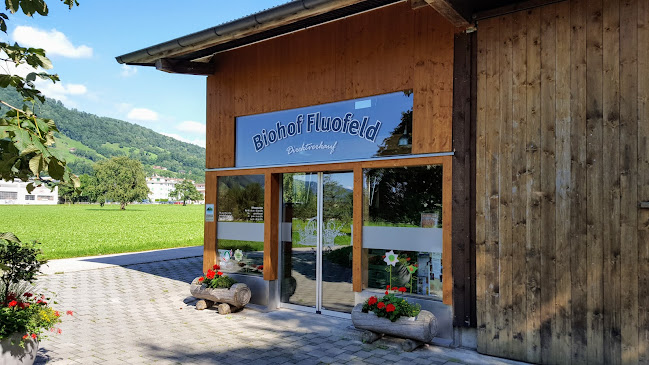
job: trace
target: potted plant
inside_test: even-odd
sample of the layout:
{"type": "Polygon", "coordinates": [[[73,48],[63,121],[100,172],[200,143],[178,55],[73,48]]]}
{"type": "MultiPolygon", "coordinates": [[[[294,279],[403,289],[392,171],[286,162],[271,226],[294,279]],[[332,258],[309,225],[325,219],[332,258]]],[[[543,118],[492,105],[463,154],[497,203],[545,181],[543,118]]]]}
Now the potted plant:
{"type": "Polygon", "coordinates": [[[226,314],[231,312],[230,306],[234,306],[235,311],[241,309],[250,302],[251,292],[247,285],[243,283],[238,283],[233,279],[219,271],[221,267],[217,264],[207,271],[204,275],[193,280],[190,286],[190,293],[195,297],[201,299],[195,307],[200,310],[208,308],[216,303],[220,303],[217,308],[220,314],[226,314]]]}
{"type": "Polygon", "coordinates": [[[413,345],[408,344],[410,351],[423,343],[429,343],[437,333],[437,321],[435,316],[430,312],[421,309],[419,305],[410,303],[404,298],[393,294],[397,292],[404,293],[408,290],[404,287],[388,287],[383,297],[371,296],[363,303],[357,304],[352,311],[352,322],[356,328],[363,329],[371,332],[369,336],[365,336],[364,341],[371,342],[379,338],[384,334],[416,341],[413,345]]]}
{"type": "MultiPolygon", "coordinates": [[[[54,327],[60,322],[60,313],[49,306],[49,299],[42,295],[33,293],[31,283],[35,282],[35,276],[45,262],[40,256],[41,252],[36,242],[22,243],[12,232],[0,233],[0,364],[33,364],[38,348],[38,342],[49,331],[62,332],[54,327]]],[[[72,315],[70,310],[67,314],[72,315]]]]}

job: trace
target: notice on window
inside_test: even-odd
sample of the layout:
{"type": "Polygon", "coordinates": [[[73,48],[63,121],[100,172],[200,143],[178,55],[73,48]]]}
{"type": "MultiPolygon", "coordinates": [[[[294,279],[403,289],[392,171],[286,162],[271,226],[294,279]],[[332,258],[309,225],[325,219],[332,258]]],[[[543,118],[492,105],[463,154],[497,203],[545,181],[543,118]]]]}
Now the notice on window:
{"type": "Polygon", "coordinates": [[[214,222],[214,204],[206,204],[205,207],[205,222],[214,222]]]}

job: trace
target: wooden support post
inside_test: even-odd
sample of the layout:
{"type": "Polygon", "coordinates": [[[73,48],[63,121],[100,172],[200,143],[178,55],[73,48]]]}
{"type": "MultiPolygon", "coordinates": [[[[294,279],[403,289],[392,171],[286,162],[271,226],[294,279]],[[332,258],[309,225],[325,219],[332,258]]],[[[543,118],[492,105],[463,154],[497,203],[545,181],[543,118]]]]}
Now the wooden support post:
{"type": "Polygon", "coordinates": [[[205,197],[205,204],[214,204],[215,209],[213,222],[204,221],[204,239],[203,262],[203,272],[205,272],[213,266],[217,261],[217,234],[216,230],[217,226],[217,216],[216,212],[217,208],[217,176],[215,172],[206,172],[205,197]]]}
{"type": "Polygon", "coordinates": [[[356,166],[353,171],[353,227],[353,235],[352,239],[353,245],[353,291],[357,292],[361,292],[366,281],[367,280],[362,276],[367,274],[367,270],[363,270],[363,256],[362,239],[363,217],[363,208],[364,204],[363,199],[363,171],[360,166],[356,166]]]}
{"type": "Polygon", "coordinates": [[[270,172],[265,172],[264,217],[264,280],[276,280],[278,276],[278,252],[279,206],[279,194],[280,174],[274,174],[270,172]]]}

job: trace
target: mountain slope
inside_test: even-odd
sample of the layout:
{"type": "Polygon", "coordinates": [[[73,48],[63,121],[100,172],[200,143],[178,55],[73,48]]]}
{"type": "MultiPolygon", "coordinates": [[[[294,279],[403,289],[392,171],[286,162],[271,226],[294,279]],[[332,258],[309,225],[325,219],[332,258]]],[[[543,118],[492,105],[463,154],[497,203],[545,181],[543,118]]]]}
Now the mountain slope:
{"type": "MultiPolygon", "coordinates": [[[[204,148],[165,136],[147,128],[124,121],[106,117],[101,117],[74,109],[68,109],[61,102],[48,98],[45,104],[37,103],[34,108],[37,115],[55,120],[60,132],[57,138],[56,150],[64,157],[75,174],[91,173],[94,162],[115,156],[127,156],[142,162],[149,175],[156,173],[165,176],[188,178],[200,182],[204,182],[205,152],[204,148]],[[153,169],[153,166],[161,166],[168,170],[153,169]]],[[[0,100],[19,107],[22,103],[20,96],[12,89],[0,89],[0,100]]],[[[8,109],[4,106],[1,107],[3,113],[8,109]]]]}

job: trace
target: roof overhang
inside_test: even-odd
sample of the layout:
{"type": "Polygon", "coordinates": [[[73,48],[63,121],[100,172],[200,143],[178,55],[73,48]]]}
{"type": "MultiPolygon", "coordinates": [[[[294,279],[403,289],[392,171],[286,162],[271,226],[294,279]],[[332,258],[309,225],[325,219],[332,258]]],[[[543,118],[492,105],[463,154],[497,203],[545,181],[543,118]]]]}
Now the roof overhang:
{"type": "Polygon", "coordinates": [[[159,70],[167,72],[200,75],[209,75],[215,72],[214,66],[210,61],[215,54],[266,40],[390,5],[401,2],[409,2],[413,8],[431,6],[456,27],[466,27],[473,23],[477,13],[500,6],[510,6],[517,3],[528,3],[537,7],[541,3],[553,2],[558,0],[528,0],[523,2],[511,0],[295,0],[279,6],[198,32],[116,57],[117,61],[122,64],[148,66],[154,66],[159,70]]]}

